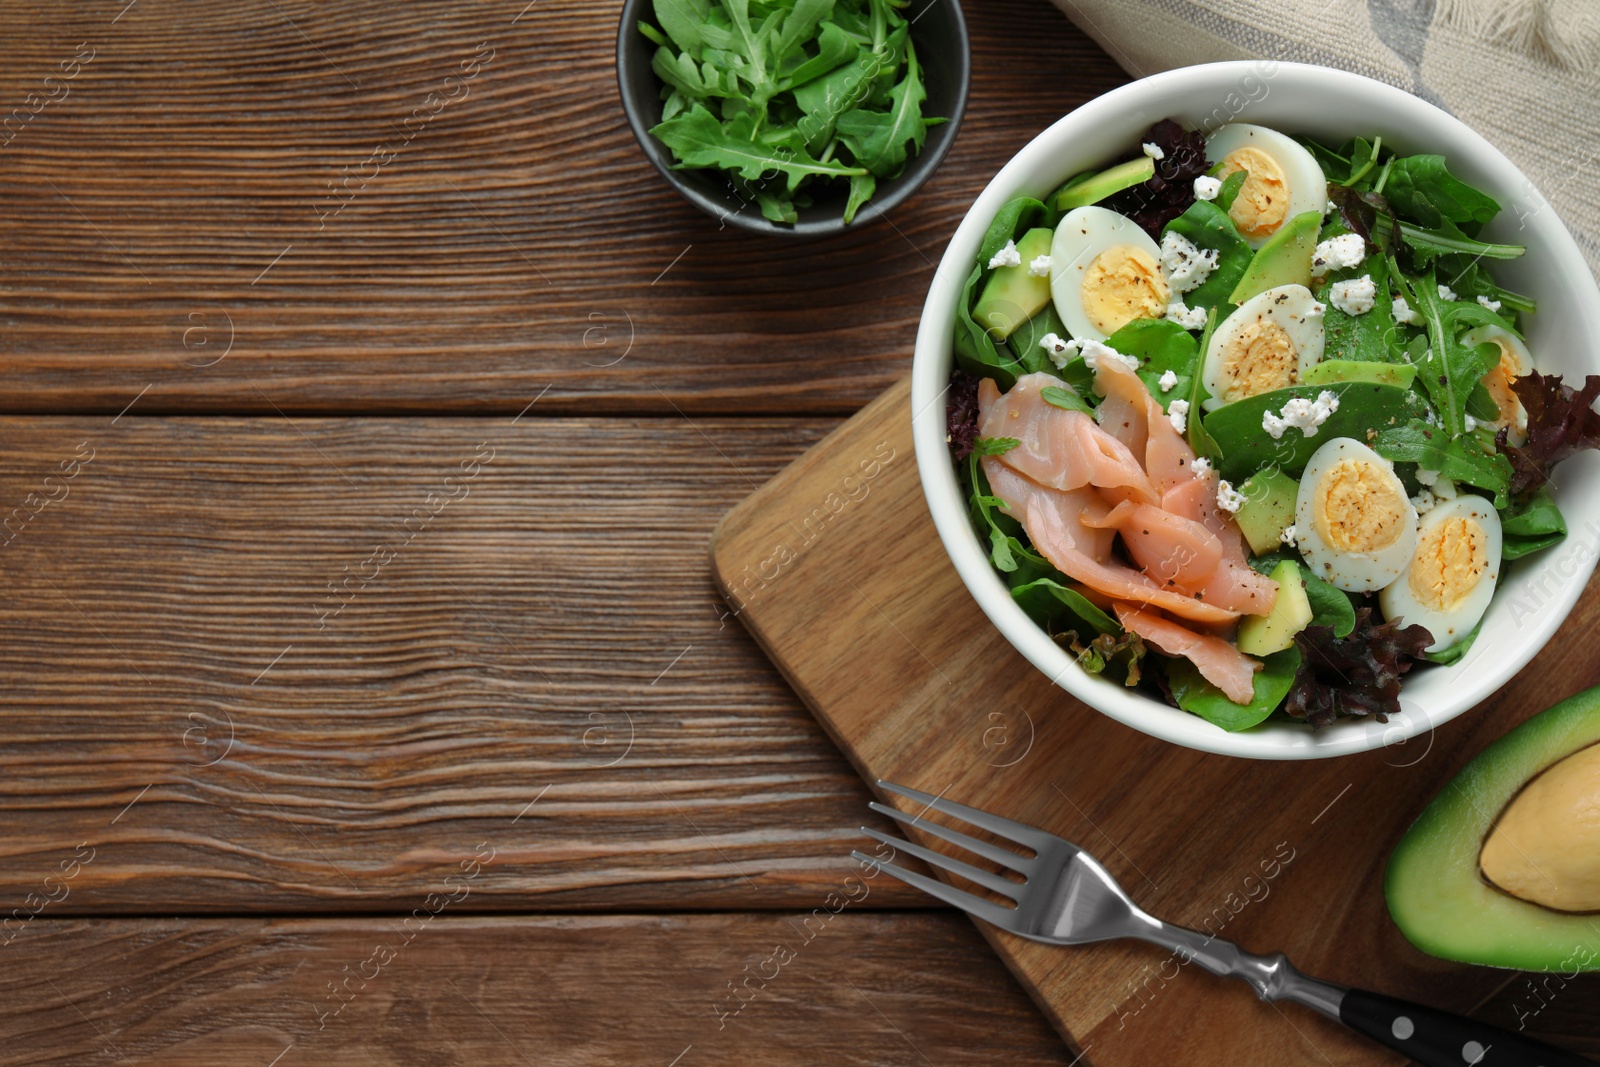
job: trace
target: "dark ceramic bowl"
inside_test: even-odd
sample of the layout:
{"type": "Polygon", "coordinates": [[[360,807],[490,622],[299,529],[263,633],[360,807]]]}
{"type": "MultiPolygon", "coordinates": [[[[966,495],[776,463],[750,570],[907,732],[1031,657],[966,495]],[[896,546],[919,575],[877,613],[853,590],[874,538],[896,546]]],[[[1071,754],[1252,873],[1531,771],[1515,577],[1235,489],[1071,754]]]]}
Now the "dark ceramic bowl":
{"type": "Polygon", "coordinates": [[[751,232],[786,235],[824,235],[869,224],[908,198],[935,171],[957,134],[968,95],[970,75],[969,39],[959,0],[913,0],[907,16],[912,20],[911,33],[927,91],[924,115],[947,117],[949,121],[929,129],[923,149],[909,158],[901,176],[879,184],[875,195],[862,207],[848,227],[842,220],[848,193],[841,182],[838,191],[819,192],[812,207],[799,209],[795,225],[776,224],[764,218],[755,204],[738,195],[721,172],[713,170],[675,170],[671,152],[648,132],[662,119],[661,83],[650,66],[656,46],[636,29],[641,19],[654,23],[652,0],[625,0],[618,35],[618,80],[624,111],[641,148],[660,173],[689,202],[711,216],[751,232]]]}

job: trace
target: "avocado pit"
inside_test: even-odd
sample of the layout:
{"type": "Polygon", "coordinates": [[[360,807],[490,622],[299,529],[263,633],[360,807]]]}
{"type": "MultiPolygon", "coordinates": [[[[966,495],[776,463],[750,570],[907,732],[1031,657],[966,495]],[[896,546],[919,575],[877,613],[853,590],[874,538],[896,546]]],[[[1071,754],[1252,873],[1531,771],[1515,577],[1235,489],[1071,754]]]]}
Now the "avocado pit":
{"type": "Polygon", "coordinates": [[[1528,783],[1508,804],[1484,842],[1479,859],[1480,872],[1491,885],[1519,899],[1560,912],[1600,912],[1600,745],[1591,745],[1556,762],[1528,783]]]}

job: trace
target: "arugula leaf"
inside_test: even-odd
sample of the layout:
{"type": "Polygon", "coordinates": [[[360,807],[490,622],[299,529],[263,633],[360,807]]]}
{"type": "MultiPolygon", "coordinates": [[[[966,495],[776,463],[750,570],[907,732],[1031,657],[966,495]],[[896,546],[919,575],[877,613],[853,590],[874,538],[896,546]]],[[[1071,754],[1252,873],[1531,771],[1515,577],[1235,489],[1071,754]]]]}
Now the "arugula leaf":
{"type": "Polygon", "coordinates": [[[1459,341],[1460,334],[1469,326],[1484,325],[1508,326],[1505,321],[1475,302],[1448,301],[1439,295],[1436,276],[1429,270],[1411,288],[1411,305],[1424,321],[1429,339],[1428,354],[1420,364],[1418,376],[1439,411],[1446,430],[1453,437],[1463,432],[1466,405],[1473,388],[1499,362],[1491,346],[1469,347],[1459,341]]]}
{"type": "Polygon", "coordinates": [[[1019,447],[1020,439],[1009,437],[980,437],[975,440],[973,448],[973,454],[979,456],[997,456],[1019,447]]]}
{"type": "Polygon", "coordinates": [[[666,34],[683,52],[693,54],[703,46],[703,39],[700,30],[709,15],[710,7],[708,0],[655,0],[653,7],[657,21],[666,34]]]}
{"type": "Polygon", "coordinates": [[[1094,409],[1080,396],[1075,392],[1056,386],[1047,386],[1041,390],[1040,396],[1047,404],[1060,409],[1072,411],[1078,411],[1092,416],[1094,409]]]}
{"type": "MultiPolygon", "coordinates": [[[[1208,397],[1201,373],[1192,373],[1188,398],[1190,414],[1186,421],[1186,440],[1198,458],[1206,458],[1216,464],[1222,457],[1222,451],[1208,430],[1201,422],[1202,404],[1208,397]]],[[[1197,349],[1197,361],[1204,360],[1220,318],[1217,307],[1208,308],[1207,322],[1197,349]]]]}
{"type": "Polygon", "coordinates": [[[1486,243],[1470,237],[1448,219],[1441,221],[1435,228],[1429,229],[1401,221],[1396,224],[1389,217],[1380,214],[1373,223],[1373,239],[1381,245],[1386,245],[1397,227],[1401,240],[1412,253],[1412,257],[1418,266],[1426,266],[1442,255],[1463,254],[1475,257],[1497,259],[1515,259],[1525,254],[1527,248],[1521,245],[1486,243]]]}
{"type": "Polygon", "coordinates": [[[1248,176],[1247,171],[1239,170],[1232,173],[1223,180],[1216,196],[1212,202],[1223,213],[1229,212],[1248,176]]]}
{"type": "Polygon", "coordinates": [[[1370,143],[1361,138],[1356,138],[1351,155],[1349,176],[1338,183],[1347,187],[1356,185],[1370,172],[1377,162],[1381,150],[1382,138],[1380,136],[1370,143]]]}
{"type": "Polygon", "coordinates": [[[1291,689],[1301,664],[1301,653],[1297,647],[1292,647],[1262,658],[1263,668],[1254,675],[1252,700],[1246,705],[1236,704],[1203,677],[1188,659],[1176,658],[1167,663],[1167,679],[1177,706],[1232,733],[1257,725],[1271,715],[1291,689]]]}
{"type": "Polygon", "coordinates": [[[838,69],[859,57],[860,49],[856,42],[834,22],[824,22],[821,26],[818,38],[818,53],[785,72],[780,82],[780,90],[792,90],[838,69]]]}
{"type": "Polygon", "coordinates": [[[652,0],[658,26],[640,22],[638,31],[656,46],[651,67],[664,84],[662,118],[652,132],[674,156],[676,168],[721,170],[745,202],[755,202],[768,220],[797,222],[799,208],[812,206],[818,185],[836,189],[847,223],[876,192],[878,180],[900,175],[910,153],[923,150],[928,128],[945,120],[922,115],[928,92],[910,40],[911,27],[898,0],[652,0]]]}
{"type": "Polygon", "coordinates": [[[874,195],[876,187],[876,178],[871,173],[863,175],[856,175],[851,177],[850,195],[844,212],[843,221],[848,224],[853,221],[861,206],[874,195]]]}
{"type": "Polygon", "coordinates": [[[1414,219],[1427,229],[1439,227],[1442,220],[1457,224],[1485,224],[1501,210],[1499,203],[1486,194],[1451,175],[1442,155],[1422,154],[1393,159],[1389,165],[1387,179],[1381,191],[1398,214],[1414,219]]]}
{"type": "Polygon", "coordinates": [[[1452,437],[1443,429],[1414,418],[1405,423],[1379,431],[1371,443],[1373,450],[1389,461],[1415,463],[1421,468],[1438,471],[1444,477],[1480,488],[1493,494],[1496,508],[1506,506],[1512,475],[1512,465],[1505,455],[1485,448],[1476,435],[1468,434],[1452,437]]]}
{"type": "Polygon", "coordinates": [[[980,265],[974,267],[963,288],[961,299],[958,305],[955,344],[956,362],[965,370],[979,377],[993,378],[1002,391],[1010,390],[1020,372],[1026,372],[1026,367],[1007,350],[1003,354],[986,328],[973,319],[971,311],[980,284],[984,275],[984,268],[980,265]]]}
{"type": "Polygon", "coordinates": [[[864,168],[821,162],[801,153],[771,151],[737,138],[704,107],[697,104],[686,113],[658,125],[650,131],[672,150],[679,160],[674,169],[717,168],[732,171],[748,181],[758,181],[771,170],[787,177],[789,192],[793,192],[804,177],[811,175],[846,177],[868,173],[864,168]]]}
{"type": "Polygon", "coordinates": [[[1193,378],[1198,370],[1199,347],[1194,335],[1176,323],[1165,319],[1134,319],[1106,339],[1106,344],[1118,352],[1138,359],[1141,365],[1137,373],[1151,394],[1165,405],[1172,399],[1187,398],[1191,391],[1193,378]],[[1161,389],[1160,378],[1169,370],[1177,377],[1177,383],[1169,390],[1161,389]]]}
{"type": "Polygon", "coordinates": [[[1025,534],[1020,523],[1001,512],[1006,503],[993,493],[983,472],[979,456],[975,454],[968,457],[966,468],[970,489],[969,508],[975,529],[989,540],[991,561],[1010,587],[1015,588],[1045,577],[1063,583],[1070,581],[1024,541],[1025,534]]]}
{"type": "Polygon", "coordinates": [[[907,46],[907,75],[889,93],[891,103],[890,110],[884,113],[860,109],[841,114],[835,125],[837,135],[851,150],[854,156],[877,177],[892,177],[903,169],[907,156],[907,143],[921,150],[928,130],[921,114],[921,106],[926,98],[913,46],[907,46]]]}

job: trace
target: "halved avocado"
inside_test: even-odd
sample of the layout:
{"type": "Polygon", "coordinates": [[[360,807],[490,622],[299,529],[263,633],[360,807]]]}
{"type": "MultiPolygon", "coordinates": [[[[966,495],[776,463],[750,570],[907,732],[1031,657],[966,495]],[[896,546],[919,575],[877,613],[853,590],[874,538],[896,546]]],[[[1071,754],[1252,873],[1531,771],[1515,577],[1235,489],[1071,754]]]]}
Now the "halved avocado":
{"type": "Polygon", "coordinates": [[[1410,942],[1426,953],[1455,961],[1533,971],[1600,970],[1600,902],[1588,911],[1560,910],[1514,895],[1490,882],[1481,865],[1484,847],[1516,805],[1524,805],[1514,820],[1526,834],[1531,816],[1548,828],[1549,838],[1507,842],[1513,852],[1536,867],[1543,857],[1548,869],[1538,877],[1552,888],[1570,872],[1574,858],[1595,855],[1593,805],[1600,805],[1600,781],[1587,769],[1575,790],[1571,772],[1589,764],[1588,749],[1600,743],[1600,686],[1566,699],[1517,727],[1474,758],[1423,812],[1394,850],[1385,876],[1385,893],[1391,916],[1410,942]],[[1592,807],[1587,821],[1560,807],[1574,802],[1592,807]],[[1586,755],[1576,763],[1559,766],[1580,752],[1586,755]]]}

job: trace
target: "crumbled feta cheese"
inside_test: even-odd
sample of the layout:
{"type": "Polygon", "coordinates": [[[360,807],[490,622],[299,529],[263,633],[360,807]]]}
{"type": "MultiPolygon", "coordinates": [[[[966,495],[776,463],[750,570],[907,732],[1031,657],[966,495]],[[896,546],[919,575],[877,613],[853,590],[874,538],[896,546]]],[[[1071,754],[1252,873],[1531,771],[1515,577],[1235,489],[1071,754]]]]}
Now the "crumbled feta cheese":
{"type": "Polygon", "coordinates": [[[1049,278],[1052,264],[1049,255],[1041,255],[1034,258],[1029,265],[1029,276],[1049,278]]]}
{"type": "Polygon", "coordinates": [[[1181,300],[1170,303],[1164,317],[1168,320],[1175,322],[1187,330],[1202,330],[1206,325],[1208,316],[1205,308],[1189,308],[1181,300]]]}
{"type": "Polygon", "coordinates": [[[1432,491],[1437,500],[1442,502],[1455,499],[1458,494],[1454,482],[1450,479],[1441,477],[1432,487],[1432,491]]]}
{"type": "Polygon", "coordinates": [[[1292,548],[1297,547],[1298,532],[1296,525],[1292,524],[1283,529],[1280,534],[1280,541],[1287,546],[1292,548]]]}
{"type": "Polygon", "coordinates": [[[1475,431],[1479,425],[1478,420],[1469,414],[1464,414],[1464,427],[1467,432],[1475,431]]]}
{"type": "Polygon", "coordinates": [[[1419,515],[1425,514],[1437,505],[1437,501],[1434,495],[1429,489],[1424,488],[1419,491],[1417,495],[1410,498],[1412,504],[1419,515]]]}
{"type": "Polygon", "coordinates": [[[1022,262],[1020,254],[1015,245],[1014,241],[1008,240],[1005,246],[994,255],[988,262],[988,268],[993,269],[1020,266],[1022,262]]]}
{"type": "Polygon", "coordinates": [[[1160,388],[1163,393],[1169,392],[1176,387],[1178,378],[1174,370],[1168,369],[1161,376],[1158,383],[1160,388]]]}
{"type": "Polygon", "coordinates": [[[1450,302],[1458,301],[1458,296],[1452,288],[1445,284],[1438,284],[1437,287],[1438,294],[1441,299],[1450,302]]]}
{"type": "Polygon", "coordinates": [[[1198,287],[1208,278],[1217,265],[1218,253],[1213,249],[1202,250],[1181,234],[1169,230],[1163,235],[1160,252],[1162,268],[1174,293],[1186,293],[1198,287]]]}
{"type": "Polygon", "coordinates": [[[1281,439],[1285,431],[1291,427],[1299,429],[1306,438],[1317,436],[1318,429],[1339,407],[1338,397],[1332,392],[1324,390],[1313,400],[1294,398],[1286,401],[1280,413],[1276,414],[1269,410],[1264,412],[1262,418],[1262,428],[1274,439],[1281,439]]]}
{"type": "Polygon", "coordinates": [[[1420,324],[1422,320],[1418,314],[1412,310],[1404,297],[1395,297],[1392,304],[1392,315],[1396,322],[1414,325],[1420,324]]]}
{"type": "Polygon", "coordinates": [[[1243,494],[1235,490],[1230,482],[1223,480],[1218,483],[1216,498],[1217,505],[1220,510],[1233,514],[1237,513],[1247,501],[1243,494]]]}
{"type": "Polygon", "coordinates": [[[1314,276],[1324,275],[1333,270],[1358,266],[1366,257],[1366,241],[1360,235],[1351,233],[1342,235],[1323,241],[1317,245],[1312,258],[1312,272],[1314,276]]]}
{"type": "Polygon", "coordinates": [[[1181,399],[1175,399],[1168,405],[1167,412],[1168,419],[1179,434],[1185,433],[1190,405],[1188,400],[1181,399]]]}
{"type": "Polygon", "coordinates": [[[1087,366],[1092,370],[1098,370],[1101,359],[1109,357],[1120,361],[1131,370],[1137,370],[1140,364],[1138,359],[1121,353],[1099,341],[1085,339],[1085,340],[1071,342],[1079,347],[1087,366]]]}
{"type": "Polygon", "coordinates": [[[1165,154],[1164,150],[1154,143],[1147,142],[1142,144],[1142,150],[1145,155],[1155,161],[1160,161],[1165,158],[1165,154]]]}
{"type": "Polygon", "coordinates": [[[1481,306],[1494,313],[1498,313],[1502,307],[1502,303],[1497,300],[1492,300],[1483,295],[1479,295],[1476,300],[1481,306]]]}
{"type": "Polygon", "coordinates": [[[1376,286],[1370,275],[1365,275],[1360,278],[1338,281],[1330,287],[1329,299],[1338,310],[1349,316],[1358,316],[1371,311],[1375,304],[1376,286]]]}
{"type": "Polygon", "coordinates": [[[1192,465],[1192,469],[1195,475],[1199,476],[1203,476],[1210,472],[1212,468],[1210,459],[1203,457],[1197,457],[1192,465]]]}
{"type": "Polygon", "coordinates": [[[1202,175],[1194,179],[1194,195],[1198,200],[1211,201],[1216,198],[1220,190],[1222,182],[1219,178],[1202,175]]]}
{"type": "Polygon", "coordinates": [[[1418,482],[1425,486],[1431,486],[1435,485],[1440,474],[1439,471],[1419,467],[1416,473],[1416,477],[1418,482]]]}
{"type": "Polygon", "coordinates": [[[1046,334],[1039,342],[1039,346],[1045,350],[1049,359],[1058,369],[1062,369],[1082,348],[1082,341],[1064,339],[1052,332],[1046,334]]]}
{"type": "Polygon", "coordinates": [[[1426,412],[1425,421],[1430,425],[1436,427],[1443,427],[1442,419],[1436,411],[1430,409],[1426,412]]]}

